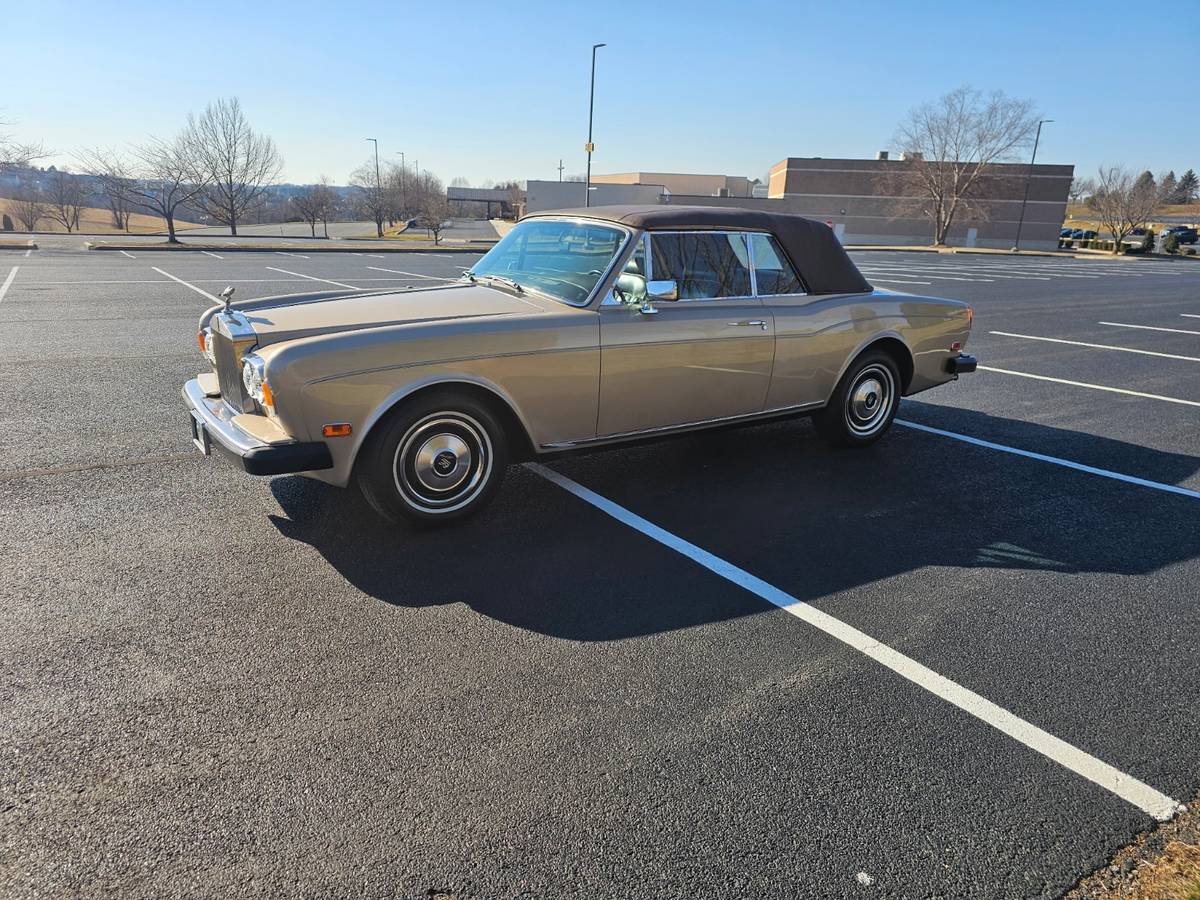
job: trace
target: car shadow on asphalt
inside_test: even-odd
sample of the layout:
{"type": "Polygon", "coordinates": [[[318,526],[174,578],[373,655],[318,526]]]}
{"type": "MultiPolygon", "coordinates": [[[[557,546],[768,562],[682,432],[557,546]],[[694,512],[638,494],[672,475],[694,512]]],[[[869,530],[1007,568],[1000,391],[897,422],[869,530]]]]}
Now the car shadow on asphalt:
{"type": "MultiPolygon", "coordinates": [[[[1200,555],[1199,500],[1091,475],[899,427],[880,443],[863,451],[830,450],[805,424],[787,423],[694,435],[654,444],[559,459],[552,467],[657,524],[808,602],[926,567],[1021,569],[1032,572],[1144,574],[1200,555]]],[[[513,467],[495,502],[476,518],[448,529],[413,531],[384,524],[356,493],[298,477],[276,478],[270,486],[284,514],[271,519],[284,536],[312,545],[351,585],[384,602],[411,607],[461,602],[499,621],[547,635],[582,641],[612,640],[662,632],[764,612],[771,608],[520,467],[513,467]]],[[[914,421],[1171,485],[1200,472],[1200,457],[1160,451],[1127,442],[949,407],[908,401],[901,416],[914,421]]]]}

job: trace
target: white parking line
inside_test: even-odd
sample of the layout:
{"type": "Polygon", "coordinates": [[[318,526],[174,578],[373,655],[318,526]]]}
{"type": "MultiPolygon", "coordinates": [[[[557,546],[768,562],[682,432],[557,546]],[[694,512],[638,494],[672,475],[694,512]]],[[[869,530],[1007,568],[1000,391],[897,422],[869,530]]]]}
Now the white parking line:
{"type": "Polygon", "coordinates": [[[200,251],[204,254],[222,261],[223,257],[213,252],[207,251],[200,251]]]}
{"type": "Polygon", "coordinates": [[[136,258],[131,254],[126,251],[122,250],[118,251],[123,255],[131,259],[132,259],[136,258]]]}
{"type": "Polygon", "coordinates": [[[322,282],[345,288],[352,290],[361,290],[361,288],[328,279],[317,277],[266,266],[267,269],[273,271],[313,281],[322,282]]]}
{"type": "Polygon", "coordinates": [[[1141,325],[1102,321],[1097,324],[1110,326],[1146,330],[1194,335],[1200,335],[1200,331],[1141,325]]]}
{"type": "Polygon", "coordinates": [[[164,276],[186,287],[216,303],[222,302],[219,298],[208,292],[173,275],[157,267],[150,267],[155,271],[164,276]]]}
{"type": "Polygon", "coordinates": [[[305,255],[296,253],[281,251],[276,251],[277,255],[281,255],[307,259],[311,258],[305,255]]]}
{"type": "Polygon", "coordinates": [[[389,272],[397,274],[406,275],[414,277],[435,280],[448,281],[453,279],[443,277],[433,276],[399,270],[370,266],[365,267],[375,271],[389,272]]]}
{"type": "Polygon", "coordinates": [[[671,533],[540,463],[526,463],[526,467],[616,520],[689,559],[718,576],[746,590],[857,651],[927,691],[948,702],[1035,751],[1118,796],[1159,821],[1170,820],[1181,807],[1178,802],[1146,784],[1032,724],[852,626],[792,596],[744,570],[671,533]]]}
{"type": "Polygon", "coordinates": [[[30,248],[25,251],[24,255],[25,259],[30,257],[32,252],[32,248],[30,248]]]}
{"type": "Polygon", "coordinates": [[[1157,490],[1200,500],[1200,491],[1193,490],[1175,485],[1153,481],[1087,465],[1064,459],[1008,446],[896,418],[895,423],[902,426],[950,438],[977,446],[1045,462],[1082,472],[1157,490]]]}
{"type": "Polygon", "coordinates": [[[1200,358],[1182,355],[1172,354],[1106,345],[1052,338],[997,331],[989,331],[988,334],[1038,341],[1055,343],[1089,348],[1132,353],[1176,360],[1200,362],[1200,358]]]}
{"type": "Polygon", "coordinates": [[[0,284],[0,301],[2,301],[14,280],[19,269],[19,266],[13,266],[2,284],[0,284]]]}
{"type": "Polygon", "coordinates": [[[885,284],[889,283],[893,284],[910,285],[932,285],[933,282],[925,281],[890,279],[872,278],[870,280],[872,284],[885,284]]]}
{"type": "Polygon", "coordinates": [[[979,365],[977,370],[1008,375],[1090,389],[1186,405],[1200,407],[1200,401],[1189,400],[1094,384],[1010,370],[983,365],[979,365]]]}
{"type": "Polygon", "coordinates": [[[965,282],[993,282],[992,278],[978,277],[966,277],[938,274],[930,272],[918,272],[910,270],[895,269],[890,267],[883,268],[875,267],[861,267],[861,271],[868,274],[875,272],[882,274],[902,275],[915,274],[937,279],[965,282]]]}

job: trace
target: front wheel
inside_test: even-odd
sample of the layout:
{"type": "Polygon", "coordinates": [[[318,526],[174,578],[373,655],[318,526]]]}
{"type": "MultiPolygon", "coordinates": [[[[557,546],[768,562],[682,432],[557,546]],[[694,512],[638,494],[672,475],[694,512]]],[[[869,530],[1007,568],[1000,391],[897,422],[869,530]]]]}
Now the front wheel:
{"type": "Polygon", "coordinates": [[[846,447],[863,447],[875,442],[888,430],[897,412],[900,398],[900,376],[898,367],[890,355],[881,351],[870,351],[856,359],[838,384],[828,404],[814,419],[817,428],[831,444],[846,447]]]}
{"type": "Polygon", "coordinates": [[[504,430],[490,410],[474,398],[438,393],[405,404],[386,418],[371,435],[354,470],[359,489],[374,509],[389,520],[427,526],[459,520],[474,514],[488,502],[502,480],[508,459],[504,430]]]}

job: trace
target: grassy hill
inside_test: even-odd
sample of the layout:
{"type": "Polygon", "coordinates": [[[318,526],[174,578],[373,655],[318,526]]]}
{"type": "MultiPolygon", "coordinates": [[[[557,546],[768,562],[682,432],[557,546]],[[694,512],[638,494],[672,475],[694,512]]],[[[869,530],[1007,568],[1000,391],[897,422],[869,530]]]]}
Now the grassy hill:
{"type": "MultiPolygon", "coordinates": [[[[111,214],[108,209],[87,207],[81,210],[79,231],[85,233],[123,233],[114,228],[111,221],[111,214]]],[[[161,218],[138,213],[131,213],[128,233],[141,234],[165,231],[165,223],[161,218]]],[[[7,234],[22,234],[21,226],[16,217],[9,209],[12,200],[0,198],[0,216],[6,213],[12,218],[15,231],[7,234]]],[[[61,223],[45,218],[39,222],[36,231],[65,233],[61,223]]],[[[198,224],[176,221],[176,230],[183,230],[200,227],[198,224]]]]}

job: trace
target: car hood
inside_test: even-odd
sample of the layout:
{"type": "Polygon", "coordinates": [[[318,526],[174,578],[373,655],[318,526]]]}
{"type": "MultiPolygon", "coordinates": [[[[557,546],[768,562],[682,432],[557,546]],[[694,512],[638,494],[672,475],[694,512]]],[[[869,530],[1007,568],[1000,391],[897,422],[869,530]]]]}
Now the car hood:
{"type": "Polygon", "coordinates": [[[500,316],[528,315],[545,312],[552,302],[529,296],[518,297],[499,289],[480,285],[461,284],[435,288],[287,302],[286,298],[280,298],[277,305],[245,305],[240,308],[256,332],[259,346],[305,337],[391,325],[500,316]]]}

